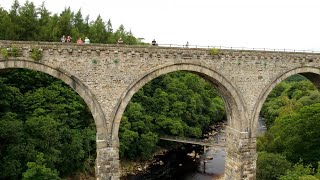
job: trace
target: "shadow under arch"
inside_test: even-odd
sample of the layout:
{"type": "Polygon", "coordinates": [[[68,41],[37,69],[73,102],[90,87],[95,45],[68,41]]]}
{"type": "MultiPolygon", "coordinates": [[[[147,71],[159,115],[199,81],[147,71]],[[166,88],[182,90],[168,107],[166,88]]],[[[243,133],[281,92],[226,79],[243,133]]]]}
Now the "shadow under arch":
{"type": "Polygon", "coordinates": [[[199,65],[192,64],[186,63],[179,63],[175,64],[171,64],[156,68],[146,73],[136,81],[129,86],[126,91],[122,96],[115,110],[112,123],[112,147],[119,147],[119,140],[118,133],[119,131],[121,118],[124,111],[131,99],[134,94],[147,83],[160,76],[169,73],[177,71],[186,71],[194,73],[207,80],[215,87],[222,96],[225,103],[227,114],[227,118],[228,126],[232,128],[236,127],[238,131],[242,130],[243,132],[245,128],[249,127],[249,122],[245,122],[241,120],[248,120],[246,107],[244,106],[244,102],[239,90],[226,78],[222,75],[213,70],[203,66],[199,65]]]}
{"type": "Polygon", "coordinates": [[[302,75],[311,81],[318,89],[319,91],[320,87],[320,68],[308,67],[297,67],[299,68],[292,69],[278,76],[272,81],[263,89],[261,94],[260,94],[258,99],[254,107],[254,113],[252,114],[253,118],[252,117],[253,121],[252,121],[250,126],[253,132],[253,136],[256,137],[257,134],[258,122],[259,117],[262,106],[267,98],[268,96],[275,87],[284,80],[288,78],[293,75],[299,74],[302,75]]]}
{"type": "Polygon", "coordinates": [[[21,68],[33,70],[45,73],[63,81],[64,83],[68,85],[78,93],[85,102],[89,108],[92,115],[94,119],[96,126],[97,133],[96,140],[97,149],[102,148],[107,146],[107,130],[105,122],[105,117],[101,107],[91,90],[77,78],[66,71],[60,68],[56,68],[39,62],[24,60],[20,60],[14,59],[16,60],[8,60],[0,61],[0,71],[7,69],[17,69],[21,68]]]}

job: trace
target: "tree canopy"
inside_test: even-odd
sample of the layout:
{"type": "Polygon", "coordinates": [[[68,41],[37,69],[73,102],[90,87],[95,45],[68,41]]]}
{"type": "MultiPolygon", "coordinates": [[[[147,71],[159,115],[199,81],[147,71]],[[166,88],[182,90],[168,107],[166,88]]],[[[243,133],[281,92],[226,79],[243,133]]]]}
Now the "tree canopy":
{"type": "Polygon", "coordinates": [[[122,118],[121,122],[119,135],[120,139],[120,153],[121,157],[132,159],[139,157],[143,157],[148,158],[155,149],[156,149],[159,135],[169,135],[185,137],[201,138],[203,133],[207,131],[209,126],[219,121],[225,120],[226,114],[223,101],[211,84],[194,74],[187,72],[180,71],[163,75],[155,79],[148,83],[135,94],[126,109],[122,118]]]}
{"type": "MultiPolygon", "coordinates": [[[[262,109],[262,114],[266,119],[268,129],[266,133],[257,139],[257,147],[258,151],[266,151],[269,153],[280,154],[293,164],[298,164],[288,169],[289,170],[287,174],[279,173],[277,175],[280,179],[309,179],[316,172],[311,169],[318,168],[318,163],[320,159],[320,93],[311,82],[300,76],[296,75],[279,84],[269,95],[262,109]],[[298,171],[302,170],[305,166],[307,171],[309,167],[312,171],[303,174],[303,177],[299,175],[295,176],[295,178],[292,175],[298,171]]],[[[258,167],[264,169],[263,165],[259,164],[262,160],[258,157],[258,167]]]]}
{"type": "Polygon", "coordinates": [[[63,82],[43,73],[29,70],[21,70],[10,70],[9,72],[1,74],[0,81],[0,168],[0,179],[21,179],[23,173],[23,179],[54,179],[61,177],[69,176],[81,171],[88,171],[93,172],[92,166],[95,158],[95,135],[96,131],[94,121],[88,108],[79,95],[63,82]],[[92,164],[90,168],[86,167],[86,163],[92,164]]]}
{"type": "Polygon", "coordinates": [[[90,21],[89,19],[89,15],[85,16],[82,15],[81,9],[75,12],[70,7],[66,7],[61,13],[52,14],[45,6],[44,1],[40,7],[36,7],[33,2],[27,1],[22,5],[16,0],[14,0],[10,10],[8,12],[0,6],[0,39],[5,40],[14,40],[37,41],[60,41],[60,39],[63,35],[72,37],[74,43],[77,38],[83,38],[88,37],[94,43],[102,43],[115,44],[120,36],[125,44],[143,44],[140,38],[136,38],[132,33],[130,29],[128,32],[122,24],[114,32],[110,18],[106,23],[100,15],[94,20],[90,21]]]}

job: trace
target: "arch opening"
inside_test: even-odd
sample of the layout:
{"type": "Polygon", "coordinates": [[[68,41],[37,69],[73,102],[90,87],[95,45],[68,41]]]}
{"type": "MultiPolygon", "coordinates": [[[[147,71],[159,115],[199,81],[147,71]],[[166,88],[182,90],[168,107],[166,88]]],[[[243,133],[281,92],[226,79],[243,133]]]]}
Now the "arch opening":
{"type": "MultiPolygon", "coordinates": [[[[320,74],[320,69],[312,67],[300,67],[288,71],[278,76],[264,88],[256,104],[254,117],[251,126],[254,132],[254,137],[257,137],[257,149],[258,153],[257,166],[257,178],[262,179],[268,179],[283,176],[290,179],[290,174],[295,174],[295,167],[306,168],[305,165],[311,165],[310,167],[317,169],[318,162],[320,162],[319,153],[320,144],[316,140],[320,135],[319,129],[320,125],[320,121],[319,117],[320,111],[320,94],[319,90],[320,74]],[[266,166],[272,164],[277,171],[271,173],[266,166]],[[286,174],[287,170],[292,172],[286,174]],[[294,164],[301,163],[298,165],[294,164]]],[[[313,176],[314,174],[307,173],[300,176],[313,176]]]]}
{"type": "Polygon", "coordinates": [[[320,69],[316,68],[308,67],[301,67],[299,68],[293,69],[286,72],[282,74],[277,77],[263,89],[254,107],[254,111],[252,120],[251,125],[250,125],[253,132],[253,137],[257,137],[257,130],[259,122],[259,118],[262,107],[268,97],[273,89],[282,82],[289,78],[290,77],[296,75],[300,75],[311,81],[319,91],[320,81],[320,69]]]}
{"type": "Polygon", "coordinates": [[[81,82],[78,78],[64,70],[60,68],[55,68],[48,65],[37,62],[25,60],[7,60],[3,61],[0,61],[0,71],[6,71],[6,69],[28,69],[45,73],[58,79],[59,79],[76,91],[77,93],[84,101],[89,108],[95,122],[97,131],[97,147],[102,148],[107,146],[107,132],[108,134],[105,117],[101,107],[95,96],[87,86],[81,82]]]}
{"type": "MultiPolygon", "coordinates": [[[[3,76],[1,83],[10,83],[3,86],[11,93],[15,93],[13,98],[16,98],[17,107],[24,107],[16,109],[14,112],[8,108],[10,105],[4,107],[10,110],[1,109],[2,119],[2,125],[8,125],[8,122],[20,124],[15,132],[18,134],[25,133],[30,135],[27,143],[20,140],[16,141],[23,144],[32,144],[37,156],[33,155],[27,158],[28,162],[33,160],[39,164],[44,159],[48,168],[55,166],[51,162],[50,156],[55,157],[56,153],[63,151],[63,156],[70,155],[69,162],[78,159],[82,162],[84,156],[89,159],[91,165],[94,165],[96,151],[91,148],[97,146],[97,148],[106,147],[105,143],[96,144],[98,138],[96,139],[98,130],[100,127],[100,137],[107,138],[101,135],[107,133],[103,123],[104,116],[98,114],[101,109],[94,96],[88,88],[80,81],[75,77],[60,69],[53,68],[44,64],[34,62],[18,60],[0,61],[0,72],[3,76]],[[87,149],[72,156],[65,145],[67,144],[72,150],[76,145],[79,152],[83,147],[87,149]],[[32,142],[32,137],[36,138],[37,135],[43,139],[43,143],[32,142]],[[54,150],[55,145],[60,142],[62,148],[54,150]],[[46,147],[50,147],[52,151],[49,156],[46,147]],[[37,130],[33,127],[42,128],[37,130]],[[58,105],[54,103],[61,101],[58,105]],[[56,137],[59,139],[51,139],[56,137]],[[48,128],[47,131],[43,128],[48,128]],[[84,131],[80,133],[77,131],[84,131]],[[41,135],[45,131],[46,133],[41,135]]],[[[81,164],[74,163],[65,168],[60,168],[59,172],[64,176],[68,175],[68,170],[75,169],[81,164]]],[[[86,171],[94,174],[94,167],[86,171]]],[[[30,150],[31,146],[23,150],[25,151],[30,150]]]]}
{"type": "Polygon", "coordinates": [[[227,120],[228,126],[232,128],[236,128],[240,131],[247,131],[248,122],[239,122],[242,120],[247,120],[246,115],[246,110],[241,96],[233,85],[222,75],[212,70],[205,67],[199,65],[187,64],[175,64],[173,65],[165,66],[151,71],[147,73],[142,77],[138,80],[129,86],[128,90],[124,93],[121,100],[118,104],[118,108],[115,110],[114,115],[112,126],[112,144],[117,147],[119,146],[119,142],[118,134],[121,118],[124,111],[131,99],[133,95],[147,83],[160,76],[169,73],[177,71],[184,71],[191,72],[198,75],[202,77],[211,83],[217,90],[223,99],[225,103],[227,114],[227,120]]]}
{"type": "Polygon", "coordinates": [[[120,121],[125,110],[128,104],[135,93],[147,83],[165,74],[180,71],[185,71],[200,76],[216,89],[218,93],[223,100],[225,104],[225,108],[227,116],[227,123],[229,127],[236,129],[239,131],[245,131],[248,126],[248,122],[243,122],[249,120],[244,116],[247,116],[243,113],[245,110],[241,97],[238,92],[235,88],[226,78],[214,71],[205,67],[197,65],[187,64],[176,64],[172,65],[166,66],[154,70],[147,73],[137,81],[135,83],[131,84],[126,93],[122,96],[122,100],[119,104],[114,116],[114,119],[112,129],[112,138],[114,147],[119,147],[119,139],[118,134],[120,127],[120,121]]]}

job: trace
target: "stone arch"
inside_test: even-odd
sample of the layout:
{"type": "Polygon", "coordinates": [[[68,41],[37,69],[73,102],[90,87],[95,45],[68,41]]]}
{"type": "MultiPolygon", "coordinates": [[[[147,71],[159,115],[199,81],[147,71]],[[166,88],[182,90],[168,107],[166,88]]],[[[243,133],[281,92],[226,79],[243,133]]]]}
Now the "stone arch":
{"type": "Polygon", "coordinates": [[[107,146],[107,129],[105,117],[101,107],[94,95],[89,88],[76,77],[75,76],[60,68],[56,68],[39,62],[24,60],[20,60],[14,59],[16,60],[10,60],[0,61],[0,70],[10,69],[14,69],[23,68],[42,72],[50,75],[61,80],[75,90],[82,98],[85,102],[89,108],[95,121],[97,133],[96,142],[97,148],[103,148],[107,146]]]}
{"type": "Polygon", "coordinates": [[[122,96],[118,103],[117,107],[113,115],[112,129],[110,131],[112,134],[112,147],[119,147],[119,141],[118,134],[122,115],[126,107],[135,93],[147,83],[156,78],[164,74],[177,71],[187,71],[192,72],[198,75],[211,82],[222,96],[225,102],[227,114],[227,119],[229,127],[233,128],[238,131],[246,131],[249,126],[249,122],[245,122],[248,120],[247,115],[247,111],[243,101],[242,97],[239,93],[240,91],[226,78],[222,74],[215,71],[206,67],[199,65],[184,63],[176,63],[178,64],[163,65],[165,66],[158,67],[148,72],[143,75],[136,81],[129,86],[126,91],[122,96]]]}
{"type": "Polygon", "coordinates": [[[253,116],[252,121],[250,126],[253,132],[253,136],[255,137],[257,133],[258,120],[261,109],[266,99],[271,92],[274,88],[276,86],[284,80],[293,75],[300,74],[304,76],[314,83],[314,84],[319,90],[320,84],[320,70],[319,68],[309,67],[299,67],[285,72],[278,76],[262,90],[262,92],[256,102],[254,107],[254,111],[252,115],[253,116]]]}

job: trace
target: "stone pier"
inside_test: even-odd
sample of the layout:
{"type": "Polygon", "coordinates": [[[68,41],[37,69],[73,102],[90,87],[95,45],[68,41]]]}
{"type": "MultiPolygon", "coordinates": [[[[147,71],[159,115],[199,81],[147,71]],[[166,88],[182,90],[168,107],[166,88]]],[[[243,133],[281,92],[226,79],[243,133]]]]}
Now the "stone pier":
{"type": "Polygon", "coordinates": [[[255,163],[256,163],[256,138],[250,138],[248,132],[242,132],[232,129],[228,127],[227,130],[227,137],[226,160],[225,179],[229,180],[244,179],[253,180],[255,179],[256,167],[255,163]]]}

